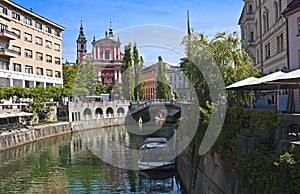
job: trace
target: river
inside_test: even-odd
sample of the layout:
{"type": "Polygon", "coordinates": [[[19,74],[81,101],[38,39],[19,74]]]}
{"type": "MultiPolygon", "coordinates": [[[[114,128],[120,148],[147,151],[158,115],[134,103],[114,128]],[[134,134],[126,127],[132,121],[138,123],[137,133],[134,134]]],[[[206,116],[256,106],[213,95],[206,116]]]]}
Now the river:
{"type": "Polygon", "coordinates": [[[136,149],[145,138],[141,136],[128,133],[125,127],[119,126],[118,127],[98,128],[50,138],[4,151],[0,153],[0,193],[87,193],[184,193],[177,178],[175,171],[167,171],[163,172],[152,171],[146,172],[128,169],[134,169],[134,165],[137,160],[136,153],[131,151],[136,149]],[[114,147],[115,142],[119,147],[114,147]]]}

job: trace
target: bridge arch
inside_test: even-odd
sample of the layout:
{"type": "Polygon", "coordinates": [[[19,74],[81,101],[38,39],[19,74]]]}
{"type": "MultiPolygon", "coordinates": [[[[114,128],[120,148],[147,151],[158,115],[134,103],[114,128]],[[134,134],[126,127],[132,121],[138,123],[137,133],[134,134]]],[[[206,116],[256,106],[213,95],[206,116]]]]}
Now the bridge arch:
{"type": "Polygon", "coordinates": [[[106,110],[106,114],[113,114],[114,112],[114,111],[112,107],[108,107],[106,110]]]}
{"type": "Polygon", "coordinates": [[[103,113],[103,112],[102,108],[98,108],[95,110],[95,114],[98,115],[98,114],[102,115],[103,113]]]}
{"type": "Polygon", "coordinates": [[[125,109],[123,107],[119,107],[117,110],[117,114],[118,113],[124,114],[125,113],[125,109]]]}
{"type": "Polygon", "coordinates": [[[85,119],[91,119],[92,117],[92,113],[91,109],[87,108],[85,108],[83,114],[85,119]]]}

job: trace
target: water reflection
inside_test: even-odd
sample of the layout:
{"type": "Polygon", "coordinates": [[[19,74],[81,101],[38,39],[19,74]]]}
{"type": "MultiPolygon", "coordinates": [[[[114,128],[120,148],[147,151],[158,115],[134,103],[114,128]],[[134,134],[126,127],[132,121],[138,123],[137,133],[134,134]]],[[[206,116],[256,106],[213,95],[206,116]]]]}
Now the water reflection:
{"type": "Polygon", "coordinates": [[[139,144],[143,141],[143,137],[135,136],[127,133],[124,127],[114,127],[110,128],[105,128],[89,130],[84,133],[75,133],[52,138],[29,144],[5,151],[0,152],[0,193],[100,193],[131,193],[129,192],[138,193],[160,192],[167,193],[182,193],[174,172],[170,172],[169,176],[161,177],[161,175],[166,175],[167,173],[156,172],[148,173],[118,168],[104,162],[96,156],[86,143],[85,137],[91,137],[87,134],[97,134],[101,131],[106,133],[101,133],[101,138],[95,141],[94,146],[100,145],[106,155],[107,159],[116,160],[121,160],[119,163],[127,163],[136,161],[122,161],[122,156],[125,159],[127,154],[126,149],[112,152],[108,144],[104,144],[109,140],[113,140],[126,147],[131,148],[138,148],[139,144]]]}

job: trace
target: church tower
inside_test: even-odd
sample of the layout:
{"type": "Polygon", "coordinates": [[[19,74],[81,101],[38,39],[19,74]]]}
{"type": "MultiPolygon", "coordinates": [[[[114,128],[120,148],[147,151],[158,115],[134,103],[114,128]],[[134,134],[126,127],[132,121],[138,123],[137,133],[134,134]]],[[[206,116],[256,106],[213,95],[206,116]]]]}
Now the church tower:
{"type": "Polygon", "coordinates": [[[83,60],[83,58],[85,55],[87,51],[86,49],[86,45],[87,41],[83,31],[82,21],[81,19],[81,24],[78,38],[76,42],[77,42],[77,62],[78,64],[82,64],[83,60]]]}

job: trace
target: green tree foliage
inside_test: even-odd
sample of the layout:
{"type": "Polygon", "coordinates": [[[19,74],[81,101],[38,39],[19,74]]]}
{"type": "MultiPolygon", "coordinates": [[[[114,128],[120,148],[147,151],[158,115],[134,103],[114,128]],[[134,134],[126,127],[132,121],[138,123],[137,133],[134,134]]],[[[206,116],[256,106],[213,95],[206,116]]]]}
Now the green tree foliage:
{"type": "MultiPolygon", "coordinates": [[[[218,67],[223,77],[226,86],[246,78],[253,76],[259,76],[258,70],[252,66],[252,61],[250,57],[245,50],[240,48],[241,41],[238,36],[236,32],[228,34],[224,33],[217,33],[213,38],[209,40],[208,37],[201,33],[193,33],[185,38],[183,42],[186,46],[186,51],[188,55],[188,58],[193,58],[196,56],[202,56],[204,58],[202,53],[205,52],[211,56],[215,63],[218,67]]],[[[189,59],[183,66],[186,73],[191,82],[196,86],[195,88],[204,90],[204,95],[207,96],[207,91],[208,89],[205,85],[203,77],[193,64],[189,59]]],[[[228,91],[227,93],[228,97],[227,98],[228,102],[232,104],[234,102],[238,103],[238,105],[243,105],[249,98],[249,93],[245,92],[238,92],[228,91]]],[[[206,97],[204,101],[208,100],[206,97]]],[[[213,62],[207,63],[212,64],[213,62]]],[[[204,104],[205,102],[201,103],[204,104]]]]}
{"type": "Polygon", "coordinates": [[[122,74],[122,90],[123,96],[125,99],[129,99],[133,100],[135,99],[134,92],[134,75],[132,61],[132,53],[131,51],[132,47],[130,42],[127,46],[126,44],[124,49],[125,51],[123,59],[122,74]]]}
{"type": "Polygon", "coordinates": [[[145,89],[142,74],[143,63],[144,63],[142,56],[140,58],[138,51],[136,43],[135,43],[133,47],[133,54],[132,52],[133,57],[134,71],[134,83],[135,81],[134,95],[135,99],[143,99],[145,95],[145,89]]]}
{"type": "Polygon", "coordinates": [[[107,88],[103,87],[99,80],[97,80],[96,85],[96,89],[95,94],[98,95],[103,94],[107,94],[108,93],[107,88]]]}
{"type": "Polygon", "coordinates": [[[170,89],[166,73],[166,65],[163,61],[162,57],[160,56],[158,57],[157,70],[157,76],[156,93],[156,98],[159,99],[167,99],[171,98],[171,89],[170,89]]]}
{"type": "Polygon", "coordinates": [[[71,64],[67,62],[63,64],[63,82],[64,94],[71,94],[73,90],[74,86],[74,84],[77,73],[79,66],[80,65],[71,65],[71,64]]]}
{"type": "Polygon", "coordinates": [[[96,89],[98,78],[94,65],[89,62],[85,65],[81,65],[79,68],[75,79],[74,86],[75,87],[73,91],[75,93],[83,93],[89,95],[93,95],[96,93],[96,89]]]}

